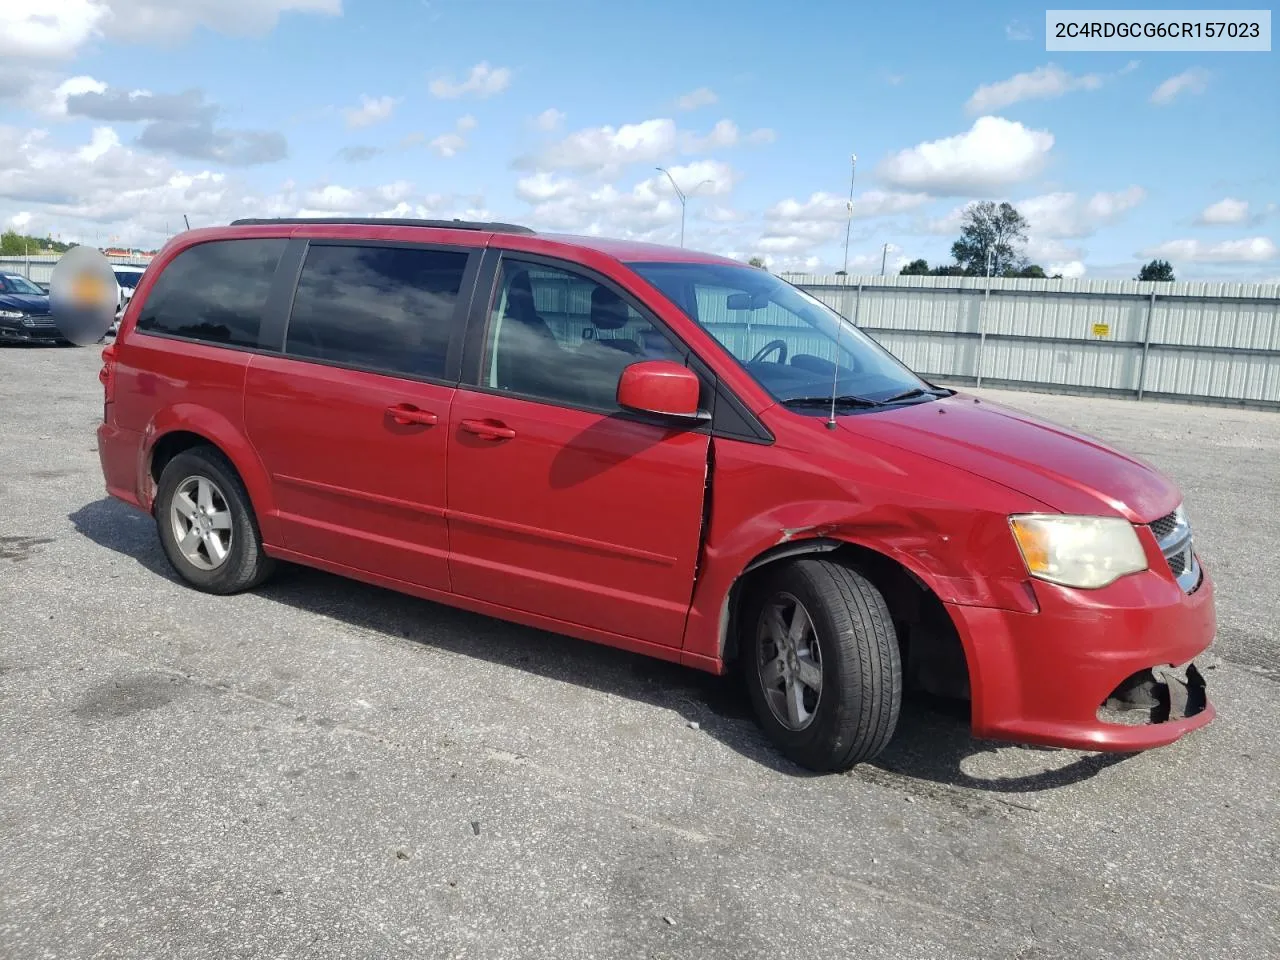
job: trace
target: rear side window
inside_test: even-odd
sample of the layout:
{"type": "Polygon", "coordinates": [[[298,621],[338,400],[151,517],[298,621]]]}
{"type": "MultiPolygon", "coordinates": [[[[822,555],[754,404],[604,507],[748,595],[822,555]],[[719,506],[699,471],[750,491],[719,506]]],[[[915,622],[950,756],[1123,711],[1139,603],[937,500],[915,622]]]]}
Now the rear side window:
{"type": "Polygon", "coordinates": [[[235,346],[254,347],[258,344],[262,313],[268,297],[278,262],[288,242],[283,239],[244,239],[203,243],[183,251],[165,268],[152,287],[137,321],[137,330],[235,346]]]}
{"type": "Polygon", "coordinates": [[[468,252],[402,247],[344,245],[318,245],[310,247],[299,279],[288,329],[286,352],[291,355],[415,377],[443,378],[450,341],[459,323],[458,300],[469,256],[468,252]]]}

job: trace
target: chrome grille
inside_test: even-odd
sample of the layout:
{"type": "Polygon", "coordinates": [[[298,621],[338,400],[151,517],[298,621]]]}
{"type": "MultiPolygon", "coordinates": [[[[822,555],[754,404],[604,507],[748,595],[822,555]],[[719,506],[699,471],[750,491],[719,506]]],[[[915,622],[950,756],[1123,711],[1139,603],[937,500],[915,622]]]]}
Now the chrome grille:
{"type": "Polygon", "coordinates": [[[51,315],[29,315],[24,317],[22,322],[24,326],[28,327],[45,328],[52,328],[55,324],[51,315]]]}
{"type": "Polygon", "coordinates": [[[1156,520],[1148,525],[1156,539],[1174,577],[1185,592],[1192,593],[1199,587],[1201,578],[1200,568],[1195,556],[1192,530],[1180,509],[1156,520]]]}

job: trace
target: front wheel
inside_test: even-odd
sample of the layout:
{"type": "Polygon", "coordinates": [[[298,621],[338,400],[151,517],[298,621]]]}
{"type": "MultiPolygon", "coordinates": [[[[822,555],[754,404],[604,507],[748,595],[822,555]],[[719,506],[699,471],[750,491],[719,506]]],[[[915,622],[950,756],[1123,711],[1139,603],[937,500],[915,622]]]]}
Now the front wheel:
{"type": "Polygon", "coordinates": [[[765,732],[787,758],[808,769],[824,772],[840,772],[880,754],[890,741],[897,725],[902,696],[901,662],[895,631],[883,596],[868,580],[849,568],[826,560],[808,558],[781,564],[761,577],[744,611],[740,629],[740,663],[757,717],[765,732]]]}

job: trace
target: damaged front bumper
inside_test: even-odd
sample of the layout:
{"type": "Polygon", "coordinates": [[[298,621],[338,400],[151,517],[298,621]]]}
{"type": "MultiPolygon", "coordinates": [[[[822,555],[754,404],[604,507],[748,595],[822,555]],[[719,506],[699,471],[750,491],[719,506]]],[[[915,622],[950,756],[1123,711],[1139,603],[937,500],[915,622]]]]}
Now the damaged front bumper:
{"type": "Polygon", "coordinates": [[[1097,718],[1104,722],[1132,725],[1155,724],[1180,721],[1202,714],[1209,707],[1205,679],[1195,663],[1191,662],[1180,667],[1163,665],[1137,672],[1125,680],[1098,709],[1097,718]]]}
{"type": "Polygon", "coordinates": [[[1197,660],[1212,643],[1216,628],[1213,585],[1206,572],[1199,589],[1187,595],[1174,582],[1150,573],[1126,578],[1102,590],[1085,592],[1035,583],[1038,614],[947,604],[962,639],[970,669],[972,723],[975,736],[1086,750],[1133,752],[1166,745],[1211,722],[1216,714],[1197,660]]]}

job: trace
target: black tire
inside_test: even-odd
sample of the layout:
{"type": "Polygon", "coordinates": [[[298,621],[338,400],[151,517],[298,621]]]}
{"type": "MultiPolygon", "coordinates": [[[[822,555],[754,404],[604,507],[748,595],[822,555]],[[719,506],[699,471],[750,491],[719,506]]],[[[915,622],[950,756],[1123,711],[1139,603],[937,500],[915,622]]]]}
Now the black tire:
{"type": "Polygon", "coordinates": [[[221,451],[211,446],[192,447],[176,455],[165,465],[158,483],[154,514],[161,543],[170,564],[184,581],[202,592],[222,595],[238,593],[258,586],[274,572],[276,564],[263,550],[261,536],[249,497],[235,468],[221,451]],[[190,479],[205,477],[216,486],[231,515],[231,542],[224,561],[213,570],[201,569],[185,557],[179,546],[170,513],[174,498],[181,485],[190,479]]]}
{"type": "MultiPolygon", "coordinates": [[[[902,668],[896,633],[883,596],[870,582],[850,568],[823,559],[805,558],[768,567],[753,586],[739,628],[740,666],[760,725],[782,754],[794,763],[817,772],[841,772],[879,755],[890,742],[897,726],[902,698],[902,668]],[[820,653],[821,691],[803,729],[793,729],[775,715],[762,673],[761,659],[771,660],[779,650],[771,639],[762,635],[764,617],[771,608],[785,609],[792,600],[802,603],[812,625],[812,641],[820,653]]],[[[785,685],[774,688],[772,703],[787,690],[785,685]]]]}

